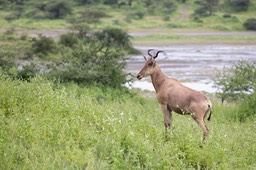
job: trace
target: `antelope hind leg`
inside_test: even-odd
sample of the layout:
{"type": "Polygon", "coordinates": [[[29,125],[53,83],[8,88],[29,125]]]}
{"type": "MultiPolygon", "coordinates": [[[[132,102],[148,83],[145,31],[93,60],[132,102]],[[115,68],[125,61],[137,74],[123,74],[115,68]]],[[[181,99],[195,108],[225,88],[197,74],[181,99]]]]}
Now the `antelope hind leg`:
{"type": "Polygon", "coordinates": [[[204,133],[203,134],[203,142],[206,142],[208,138],[209,130],[205,123],[206,122],[202,119],[200,119],[193,117],[194,119],[197,123],[202,129],[204,133]]]}

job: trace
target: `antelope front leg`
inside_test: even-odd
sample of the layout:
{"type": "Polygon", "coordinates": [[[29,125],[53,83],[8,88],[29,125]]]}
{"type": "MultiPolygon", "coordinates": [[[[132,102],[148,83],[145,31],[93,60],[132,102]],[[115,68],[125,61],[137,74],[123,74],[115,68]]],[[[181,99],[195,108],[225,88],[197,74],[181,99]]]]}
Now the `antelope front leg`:
{"type": "Polygon", "coordinates": [[[164,118],[165,134],[165,141],[169,141],[170,139],[170,133],[168,133],[168,130],[170,130],[172,126],[172,114],[171,110],[168,109],[167,105],[161,105],[162,110],[164,114],[164,118]]]}
{"type": "Polygon", "coordinates": [[[168,109],[167,105],[161,105],[162,110],[164,114],[164,124],[166,132],[168,130],[166,129],[171,129],[172,125],[172,114],[170,110],[168,109]]]}

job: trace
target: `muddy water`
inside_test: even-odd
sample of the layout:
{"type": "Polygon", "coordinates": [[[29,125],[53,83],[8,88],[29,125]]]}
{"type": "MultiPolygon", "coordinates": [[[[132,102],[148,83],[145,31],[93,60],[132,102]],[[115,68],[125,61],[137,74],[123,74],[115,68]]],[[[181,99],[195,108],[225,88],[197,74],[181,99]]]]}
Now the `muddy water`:
{"type": "MultiPolygon", "coordinates": [[[[150,49],[162,50],[166,52],[166,55],[160,53],[156,61],[162,70],[167,76],[176,78],[181,81],[185,85],[197,90],[209,92],[213,93],[217,90],[211,86],[213,86],[213,80],[216,74],[216,70],[225,67],[230,67],[234,63],[238,62],[239,60],[244,59],[252,61],[256,61],[256,45],[169,45],[171,46],[157,47],[136,46],[136,48],[143,52],[147,57],[147,50],[150,49]]],[[[144,65],[144,59],[141,54],[137,56],[130,56],[127,60],[127,66],[126,70],[134,75],[136,75],[144,65]]],[[[139,81],[136,80],[132,85],[132,88],[139,88],[145,90],[154,90],[149,77],[139,81]]]]}

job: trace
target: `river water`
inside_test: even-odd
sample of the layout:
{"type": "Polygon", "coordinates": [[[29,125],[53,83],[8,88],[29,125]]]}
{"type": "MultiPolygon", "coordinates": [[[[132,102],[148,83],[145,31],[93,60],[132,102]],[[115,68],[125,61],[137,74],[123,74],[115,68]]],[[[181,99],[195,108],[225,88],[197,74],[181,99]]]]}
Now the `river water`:
{"type": "MultiPolygon", "coordinates": [[[[175,78],[179,80],[185,85],[196,90],[214,93],[218,90],[213,87],[213,80],[216,74],[216,70],[221,69],[224,67],[228,67],[242,59],[253,61],[256,61],[256,45],[214,45],[203,45],[201,44],[195,45],[172,45],[159,47],[147,46],[135,46],[135,48],[139,50],[147,57],[147,50],[150,49],[163,50],[166,54],[159,53],[157,60],[157,62],[163,73],[165,73],[167,76],[175,78]]],[[[126,71],[130,73],[135,76],[141,69],[144,65],[145,61],[142,55],[137,55],[128,57],[126,71]]],[[[140,81],[136,80],[131,84],[130,88],[138,88],[144,90],[155,91],[151,83],[150,76],[141,80],[140,81]]]]}

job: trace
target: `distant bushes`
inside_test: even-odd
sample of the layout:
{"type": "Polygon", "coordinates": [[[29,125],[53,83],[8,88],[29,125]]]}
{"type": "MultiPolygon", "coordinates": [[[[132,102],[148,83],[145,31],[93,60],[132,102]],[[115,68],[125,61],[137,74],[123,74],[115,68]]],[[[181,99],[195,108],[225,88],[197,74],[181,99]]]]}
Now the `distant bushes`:
{"type": "Polygon", "coordinates": [[[234,11],[238,11],[239,12],[243,11],[247,11],[251,3],[250,0],[230,0],[229,3],[229,4],[234,11]]]}
{"type": "Polygon", "coordinates": [[[47,2],[42,2],[34,6],[34,9],[30,12],[26,14],[26,15],[35,19],[59,19],[64,18],[72,13],[72,7],[70,2],[66,1],[51,1],[47,2]]]}
{"type": "Polygon", "coordinates": [[[79,41],[78,35],[74,33],[66,33],[68,34],[64,34],[60,36],[59,43],[67,47],[74,47],[79,41]]]}
{"type": "Polygon", "coordinates": [[[242,100],[247,96],[251,94],[256,91],[256,62],[253,61],[241,60],[240,61],[229,68],[224,68],[223,70],[219,70],[219,71],[214,82],[216,87],[218,88],[218,92],[217,94],[221,99],[222,97],[222,101],[227,100],[235,101],[242,100]]]}
{"type": "Polygon", "coordinates": [[[63,60],[59,63],[55,64],[49,74],[52,77],[58,77],[61,82],[70,82],[70,81],[86,85],[91,84],[95,84],[113,87],[117,88],[122,86],[121,85],[127,82],[126,75],[123,71],[126,64],[124,58],[124,52],[131,48],[130,38],[128,34],[118,29],[107,29],[88,36],[82,38],[85,38],[78,41],[80,41],[77,46],[75,42],[79,39],[71,34],[64,36],[60,39],[60,43],[72,48],[71,53],[62,52],[63,56],[63,60]]]}
{"type": "Polygon", "coordinates": [[[234,119],[242,122],[253,117],[255,117],[256,113],[256,104],[255,106],[256,98],[256,62],[252,61],[241,60],[230,68],[225,68],[221,71],[220,71],[215,80],[215,87],[217,87],[219,91],[218,90],[217,96],[218,96],[222,99],[222,103],[225,100],[239,102],[238,110],[231,116],[233,120],[234,119]]]}
{"type": "Polygon", "coordinates": [[[105,18],[110,17],[108,14],[103,11],[91,9],[89,9],[82,11],[78,12],[76,16],[75,17],[71,17],[68,21],[72,24],[85,23],[95,23],[100,22],[98,21],[102,18],[105,18]]]}
{"type": "MultiPolygon", "coordinates": [[[[41,73],[47,76],[48,78],[56,80],[57,79],[61,82],[74,82],[83,85],[94,85],[107,86],[116,88],[120,88],[124,84],[131,80],[127,79],[127,74],[123,71],[126,64],[125,58],[125,54],[137,52],[132,46],[130,39],[131,38],[126,32],[119,29],[105,29],[95,33],[85,34],[81,36],[81,31],[75,31],[72,33],[68,33],[61,36],[58,41],[53,39],[53,38],[40,35],[34,38],[26,38],[22,40],[20,39],[27,46],[19,49],[19,51],[10,49],[14,49],[11,46],[8,50],[0,48],[0,68],[4,69],[10,77],[28,81],[30,78],[34,77],[38,74],[41,73]]],[[[15,39],[11,41],[16,41],[15,39]]]]}
{"type": "Polygon", "coordinates": [[[127,33],[120,29],[116,29],[114,28],[112,29],[106,29],[102,31],[98,32],[95,33],[95,37],[100,41],[106,46],[109,46],[109,44],[114,44],[114,45],[122,48],[129,51],[131,49],[133,49],[130,39],[131,39],[131,35],[130,37],[127,33]]]}
{"type": "Polygon", "coordinates": [[[242,122],[244,122],[251,119],[254,119],[256,115],[256,92],[252,93],[254,94],[249,95],[245,98],[246,99],[242,101],[240,105],[239,103],[239,109],[238,109],[236,114],[234,114],[234,118],[239,121],[242,122]]]}
{"type": "Polygon", "coordinates": [[[32,41],[32,49],[34,53],[39,54],[46,55],[50,53],[53,53],[57,51],[57,47],[55,42],[54,42],[53,38],[49,37],[46,37],[41,35],[37,38],[34,38],[32,41]]]}
{"type": "Polygon", "coordinates": [[[251,18],[249,19],[248,19],[244,22],[243,26],[248,30],[256,30],[256,18],[251,18]]]}

